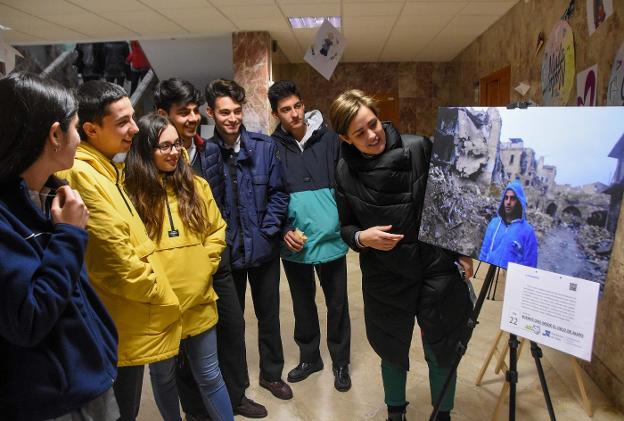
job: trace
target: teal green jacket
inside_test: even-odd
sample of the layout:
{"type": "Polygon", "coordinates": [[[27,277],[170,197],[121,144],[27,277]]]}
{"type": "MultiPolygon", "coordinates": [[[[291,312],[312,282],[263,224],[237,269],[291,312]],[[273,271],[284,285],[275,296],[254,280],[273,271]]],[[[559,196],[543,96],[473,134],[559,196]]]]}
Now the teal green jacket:
{"type": "Polygon", "coordinates": [[[335,176],[335,168],[339,158],[340,144],[337,134],[329,130],[322,122],[322,117],[317,110],[306,114],[306,121],[308,125],[308,135],[303,145],[279,126],[272,135],[276,142],[283,169],[284,184],[290,197],[286,222],[283,229],[283,233],[299,228],[308,238],[302,251],[295,253],[288,249],[282,242],[281,257],[286,260],[300,263],[311,264],[325,263],[342,257],[348,252],[348,246],[341,240],[339,219],[334,194],[335,176]]]}

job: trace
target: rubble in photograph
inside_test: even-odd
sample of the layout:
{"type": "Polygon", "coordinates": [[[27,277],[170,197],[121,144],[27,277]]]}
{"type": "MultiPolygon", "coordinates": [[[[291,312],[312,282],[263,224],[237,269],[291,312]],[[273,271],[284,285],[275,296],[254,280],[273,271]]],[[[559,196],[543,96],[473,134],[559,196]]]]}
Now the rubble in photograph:
{"type": "Polygon", "coordinates": [[[557,184],[557,167],[548,164],[538,151],[525,146],[522,138],[501,139],[501,116],[498,109],[442,108],[439,113],[422,218],[419,240],[438,245],[462,254],[478,258],[487,225],[499,211],[503,194],[508,183],[515,180],[523,187],[526,197],[526,220],[533,227],[538,245],[538,268],[558,273],[603,282],[606,276],[614,235],[608,224],[612,205],[607,185],[598,182],[580,186],[557,184]]]}

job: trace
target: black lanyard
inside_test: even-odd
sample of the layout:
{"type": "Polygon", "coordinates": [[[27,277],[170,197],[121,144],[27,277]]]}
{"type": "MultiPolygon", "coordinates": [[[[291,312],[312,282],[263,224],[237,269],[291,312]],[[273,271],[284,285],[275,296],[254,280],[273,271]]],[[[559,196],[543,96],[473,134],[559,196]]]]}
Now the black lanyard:
{"type": "Polygon", "coordinates": [[[180,236],[179,235],[179,231],[175,228],[170,208],[167,197],[166,200],[166,206],[171,229],[168,232],[168,236],[171,238],[180,236]]]}

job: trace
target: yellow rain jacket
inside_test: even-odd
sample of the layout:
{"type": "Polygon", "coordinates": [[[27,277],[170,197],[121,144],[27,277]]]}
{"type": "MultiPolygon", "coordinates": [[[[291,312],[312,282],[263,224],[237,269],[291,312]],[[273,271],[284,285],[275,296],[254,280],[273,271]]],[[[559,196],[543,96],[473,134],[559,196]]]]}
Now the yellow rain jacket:
{"type": "Polygon", "coordinates": [[[225,246],[225,232],[226,226],[207,182],[202,178],[195,176],[195,188],[205,209],[208,225],[206,232],[199,235],[193,233],[183,225],[179,211],[177,198],[170,183],[166,185],[167,195],[167,203],[164,209],[164,221],[161,239],[156,246],[156,254],[163,263],[172,287],[180,302],[182,313],[182,338],[199,334],[215,326],[218,319],[216,302],[217,296],[212,285],[212,278],[219,265],[221,254],[225,246]]]}
{"type": "Polygon", "coordinates": [[[87,228],[89,235],[86,257],[86,264],[90,280],[115,322],[119,335],[118,366],[141,365],[166,359],[174,356],[178,353],[182,327],[181,312],[179,301],[170,284],[164,268],[155,253],[155,247],[135,209],[122,186],[124,164],[114,164],[84,140],[78,148],[73,168],[57,174],[67,180],[71,187],[79,192],[90,212],[87,228]]]}

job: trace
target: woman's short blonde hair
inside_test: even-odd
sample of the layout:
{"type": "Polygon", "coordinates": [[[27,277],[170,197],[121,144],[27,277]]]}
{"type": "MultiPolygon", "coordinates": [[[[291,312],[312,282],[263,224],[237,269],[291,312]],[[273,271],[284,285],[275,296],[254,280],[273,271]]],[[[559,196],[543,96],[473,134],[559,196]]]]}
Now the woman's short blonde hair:
{"type": "Polygon", "coordinates": [[[344,92],[334,100],[331,106],[329,116],[333,130],[340,135],[345,136],[347,135],[349,125],[359,110],[361,106],[365,106],[371,109],[375,115],[379,115],[378,105],[376,100],[372,97],[367,95],[361,90],[353,89],[344,92]]]}

